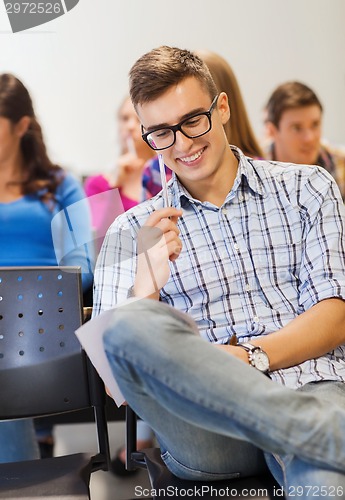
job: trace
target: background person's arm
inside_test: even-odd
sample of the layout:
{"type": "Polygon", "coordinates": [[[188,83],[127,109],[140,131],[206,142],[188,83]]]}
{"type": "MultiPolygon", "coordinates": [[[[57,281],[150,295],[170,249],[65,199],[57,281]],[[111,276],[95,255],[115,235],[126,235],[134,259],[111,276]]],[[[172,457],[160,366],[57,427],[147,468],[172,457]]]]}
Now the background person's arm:
{"type": "Polygon", "coordinates": [[[56,194],[58,213],[53,217],[51,227],[55,253],[57,258],[57,264],[67,266],[80,266],[82,270],[82,283],[84,292],[92,286],[95,255],[91,221],[91,216],[88,202],[85,196],[84,190],[79,182],[73,175],[67,174],[64,179],[58,187],[56,194]]]}

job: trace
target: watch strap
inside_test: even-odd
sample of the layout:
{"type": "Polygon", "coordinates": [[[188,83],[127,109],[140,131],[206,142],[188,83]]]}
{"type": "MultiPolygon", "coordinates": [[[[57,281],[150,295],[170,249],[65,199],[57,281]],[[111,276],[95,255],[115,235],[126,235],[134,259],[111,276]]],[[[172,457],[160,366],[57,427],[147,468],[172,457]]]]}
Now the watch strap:
{"type": "Polygon", "coordinates": [[[260,346],[256,346],[250,343],[246,342],[247,343],[241,343],[237,345],[242,348],[247,352],[248,356],[248,360],[249,364],[263,373],[268,373],[269,369],[269,359],[267,354],[260,346]],[[260,352],[264,354],[266,357],[268,362],[268,366],[266,371],[265,371],[261,369],[256,365],[255,358],[255,354],[260,352]]]}
{"type": "Polygon", "coordinates": [[[237,344],[238,346],[243,348],[244,349],[248,352],[253,352],[258,349],[262,349],[261,348],[250,343],[246,342],[247,343],[241,343],[237,344]]]}

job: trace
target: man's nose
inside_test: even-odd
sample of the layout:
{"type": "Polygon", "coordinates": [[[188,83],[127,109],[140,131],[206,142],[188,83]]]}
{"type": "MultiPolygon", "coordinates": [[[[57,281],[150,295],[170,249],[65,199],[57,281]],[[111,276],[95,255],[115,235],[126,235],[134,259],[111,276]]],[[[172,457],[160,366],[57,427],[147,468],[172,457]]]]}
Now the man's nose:
{"type": "Polygon", "coordinates": [[[194,139],[189,138],[183,134],[179,129],[177,132],[176,130],[176,137],[175,144],[178,149],[182,151],[188,150],[190,148],[193,143],[194,139]]]}
{"type": "Polygon", "coordinates": [[[317,135],[315,131],[312,129],[306,128],[303,133],[303,137],[304,141],[308,142],[311,141],[315,140],[316,135],[317,135]]]}
{"type": "Polygon", "coordinates": [[[134,118],[132,118],[127,121],[127,129],[131,131],[136,131],[140,126],[138,120],[134,118]]]}

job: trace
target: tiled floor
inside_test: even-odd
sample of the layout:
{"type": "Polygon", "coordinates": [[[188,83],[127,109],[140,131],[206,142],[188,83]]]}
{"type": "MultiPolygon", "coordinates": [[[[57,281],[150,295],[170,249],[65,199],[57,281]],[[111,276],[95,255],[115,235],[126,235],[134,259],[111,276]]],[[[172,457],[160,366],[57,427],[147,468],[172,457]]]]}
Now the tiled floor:
{"type": "MultiPolygon", "coordinates": [[[[144,498],[144,488],[149,488],[149,484],[145,470],[140,470],[137,474],[128,478],[119,478],[108,472],[99,471],[93,474],[91,480],[91,496],[92,500],[124,500],[144,498]]],[[[73,424],[57,425],[54,430],[55,438],[55,455],[78,452],[87,452],[96,450],[96,437],[93,424],[85,423],[87,424],[73,424]]],[[[118,448],[124,443],[125,429],[125,422],[109,422],[109,428],[110,444],[113,457],[118,448]]]]}

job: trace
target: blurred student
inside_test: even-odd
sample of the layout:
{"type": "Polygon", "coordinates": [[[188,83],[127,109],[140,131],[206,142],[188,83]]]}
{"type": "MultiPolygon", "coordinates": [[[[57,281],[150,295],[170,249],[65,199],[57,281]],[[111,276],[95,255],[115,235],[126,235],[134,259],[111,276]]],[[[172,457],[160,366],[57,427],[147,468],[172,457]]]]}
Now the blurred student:
{"type": "Polygon", "coordinates": [[[313,90],[303,83],[295,81],[291,81],[279,85],[270,96],[266,105],[266,118],[265,127],[269,142],[267,154],[268,159],[272,160],[302,164],[318,165],[326,169],[335,179],[340,189],[343,199],[345,199],[345,151],[341,151],[322,143],[322,129],[323,107],[318,97],[313,90]]]}
{"type": "MultiPolygon", "coordinates": [[[[142,139],[139,120],[129,97],[125,97],[120,107],[117,115],[120,146],[120,155],[117,160],[116,166],[112,171],[88,177],[85,181],[84,187],[90,203],[92,215],[92,224],[96,233],[97,249],[98,251],[108,228],[117,216],[152,196],[149,190],[143,186],[143,172],[146,162],[153,157],[157,160],[155,153],[142,139]]],[[[137,449],[148,447],[152,445],[153,436],[152,429],[139,419],[137,433],[137,449]]],[[[131,474],[125,467],[125,447],[121,447],[112,461],[111,471],[118,476],[126,476],[131,474]]]]}
{"type": "MultiPolygon", "coordinates": [[[[229,144],[232,144],[240,148],[246,156],[257,158],[263,158],[263,152],[255,135],[251,126],[239,85],[233,70],[230,65],[223,57],[216,53],[208,50],[203,49],[195,52],[206,64],[211,74],[219,93],[225,92],[229,99],[231,111],[230,116],[230,120],[224,124],[224,128],[229,144]]],[[[152,196],[157,194],[161,190],[161,186],[159,172],[159,166],[157,161],[154,159],[149,162],[144,172],[144,186],[150,190],[152,196]]],[[[171,170],[166,167],[168,174],[167,178],[170,179],[171,175],[171,170]]]]}
{"type": "MultiPolygon", "coordinates": [[[[85,292],[92,286],[93,274],[92,254],[88,244],[91,242],[91,226],[87,203],[80,202],[85,196],[81,185],[75,178],[49,159],[44,142],[41,128],[36,118],[31,98],[27,89],[19,79],[10,74],[0,74],[0,223],[1,227],[0,246],[0,266],[37,266],[76,265],[81,266],[83,286],[85,292]],[[71,247],[67,241],[63,241],[63,219],[54,218],[60,211],[67,217],[70,205],[74,205],[69,222],[78,220],[78,227],[72,227],[77,240],[86,243],[78,248],[71,247]],[[51,226],[54,220],[59,233],[59,238],[53,238],[51,226]],[[64,249],[55,247],[60,243],[64,245],[64,249]],[[58,262],[56,252],[61,256],[62,260],[58,262]]],[[[0,462],[7,462],[38,458],[39,452],[32,419],[0,422],[0,462]]],[[[41,444],[52,449],[53,439],[50,432],[41,437],[41,444]]]]}
{"type": "Polygon", "coordinates": [[[229,121],[223,126],[229,143],[239,147],[247,157],[262,158],[263,154],[262,150],[251,126],[244,102],[237,79],[229,63],[220,55],[211,51],[205,50],[199,50],[195,52],[206,64],[210,72],[219,92],[225,92],[228,97],[231,111],[229,121]]]}
{"type": "Polygon", "coordinates": [[[117,114],[120,149],[120,155],[117,160],[115,167],[110,171],[88,177],[85,181],[84,188],[90,203],[92,215],[92,224],[95,231],[99,249],[107,229],[116,217],[139,203],[151,197],[150,191],[143,186],[143,172],[146,162],[155,154],[141,138],[140,124],[130,99],[126,97],[123,101],[117,114]]]}

